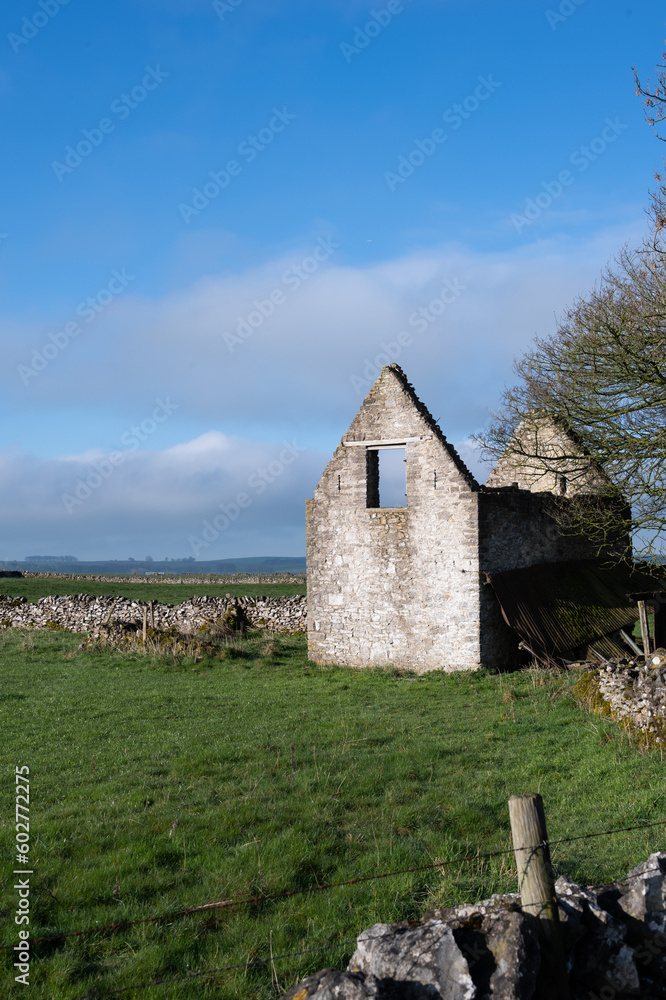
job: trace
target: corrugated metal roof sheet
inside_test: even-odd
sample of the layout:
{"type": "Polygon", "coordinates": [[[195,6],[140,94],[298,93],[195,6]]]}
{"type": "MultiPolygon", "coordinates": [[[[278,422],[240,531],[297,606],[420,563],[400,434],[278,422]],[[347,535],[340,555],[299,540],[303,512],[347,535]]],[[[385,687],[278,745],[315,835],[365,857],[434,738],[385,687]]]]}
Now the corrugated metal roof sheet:
{"type": "MultiPolygon", "coordinates": [[[[600,647],[595,642],[635,623],[638,617],[636,601],[630,595],[639,592],[655,591],[660,587],[653,577],[625,566],[610,567],[600,560],[542,564],[524,569],[487,575],[498,598],[504,618],[533,651],[548,657],[561,656],[582,646],[600,647]]],[[[611,639],[600,643],[605,648],[611,639]]]]}

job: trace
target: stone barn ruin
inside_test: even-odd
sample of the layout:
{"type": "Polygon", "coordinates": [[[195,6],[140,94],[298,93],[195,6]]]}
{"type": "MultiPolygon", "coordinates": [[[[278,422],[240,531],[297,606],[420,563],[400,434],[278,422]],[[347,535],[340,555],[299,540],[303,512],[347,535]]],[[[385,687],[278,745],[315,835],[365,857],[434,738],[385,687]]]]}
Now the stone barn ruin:
{"type": "MultiPolygon", "coordinates": [[[[479,485],[413,390],[401,369],[395,364],[384,367],[327,466],[306,509],[309,656],[315,661],[357,666],[390,664],[418,671],[505,668],[516,663],[519,637],[507,623],[491,581],[493,575],[541,565],[594,559],[596,554],[583,538],[564,535],[553,517],[553,504],[563,489],[562,477],[553,476],[544,483],[534,466],[520,476],[510,461],[500,461],[487,486],[479,485]],[[382,506],[381,454],[386,451],[399,451],[404,459],[404,506],[382,506]]],[[[578,489],[594,493],[600,472],[593,470],[578,489]]]]}

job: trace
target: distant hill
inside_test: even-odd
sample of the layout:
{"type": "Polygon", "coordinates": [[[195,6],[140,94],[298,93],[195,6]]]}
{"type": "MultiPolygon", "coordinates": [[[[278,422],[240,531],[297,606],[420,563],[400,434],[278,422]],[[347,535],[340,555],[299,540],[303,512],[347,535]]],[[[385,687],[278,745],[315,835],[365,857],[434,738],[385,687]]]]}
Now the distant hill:
{"type": "Polygon", "coordinates": [[[138,575],[165,573],[172,575],[205,574],[268,574],[285,573],[300,574],[306,571],[306,557],[244,557],[232,559],[209,561],[179,560],[158,561],[130,560],[65,561],[57,557],[50,561],[48,557],[40,556],[34,561],[29,560],[0,562],[0,569],[9,570],[85,574],[138,575]]]}

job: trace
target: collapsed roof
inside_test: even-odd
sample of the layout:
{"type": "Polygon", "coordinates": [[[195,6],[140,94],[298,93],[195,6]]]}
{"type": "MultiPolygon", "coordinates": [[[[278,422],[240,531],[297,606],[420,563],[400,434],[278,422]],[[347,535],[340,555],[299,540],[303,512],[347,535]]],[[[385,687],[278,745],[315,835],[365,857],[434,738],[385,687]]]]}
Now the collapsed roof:
{"type": "Polygon", "coordinates": [[[611,566],[601,559],[570,562],[546,563],[526,568],[488,575],[487,579],[495,591],[505,620],[519,635],[525,647],[541,660],[549,662],[580,659],[604,659],[610,656],[623,656],[628,652],[622,645],[621,630],[632,630],[637,618],[637,595],[658,595],[666,586],[666,581],[657,579],[654,574],[623,565],[611,566]]]}

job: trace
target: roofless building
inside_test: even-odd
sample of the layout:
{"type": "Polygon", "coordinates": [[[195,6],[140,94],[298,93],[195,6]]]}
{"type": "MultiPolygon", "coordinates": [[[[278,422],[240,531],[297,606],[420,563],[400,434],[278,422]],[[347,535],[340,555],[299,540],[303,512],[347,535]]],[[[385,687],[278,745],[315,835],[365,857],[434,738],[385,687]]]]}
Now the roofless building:
{"type": "MultiPolygon", "coordinates": [[[[523,475],[507,460],[500,463],[488,486],[478,484],[396,364],[384,367],[326,468],[306,509],[309,656],[315,661],[357,666],[390,664],[419,671],[508,667],[517,659],[518,635],[507,623],[492,585],[491,576],[541,565],[594,559],[596,554],[585,539],[564,535],[554,516],[555,503],[561,503],[562,477],[552,475],[552,455],[546,480],[539,477],[533,463],[523,475]],[[404,497],[384,507],[383,456],[397,451],[404,460],[404,497]]],[[[594,493],[596,480],[591,474],[584,491],[594,493]]]]}

